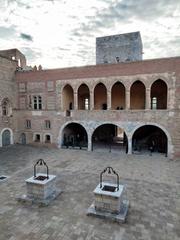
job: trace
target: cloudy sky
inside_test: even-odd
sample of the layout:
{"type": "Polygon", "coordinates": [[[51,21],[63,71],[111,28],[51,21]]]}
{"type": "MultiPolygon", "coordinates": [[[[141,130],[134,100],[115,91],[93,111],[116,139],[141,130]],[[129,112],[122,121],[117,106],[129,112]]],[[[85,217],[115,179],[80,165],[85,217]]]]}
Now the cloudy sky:
{"type": "Polygon", "coordinates": [[[95,64],[95,38],[98,37],[137,31],[140,31],[143,42],[144,59],[152,58],[176,56],[180,56],[180,0],[0,0],[0,49],[17,48],[25,54],[29,65],[37,65],[41,64],[44,68],[53,68],[75,66],[95,64]]]}

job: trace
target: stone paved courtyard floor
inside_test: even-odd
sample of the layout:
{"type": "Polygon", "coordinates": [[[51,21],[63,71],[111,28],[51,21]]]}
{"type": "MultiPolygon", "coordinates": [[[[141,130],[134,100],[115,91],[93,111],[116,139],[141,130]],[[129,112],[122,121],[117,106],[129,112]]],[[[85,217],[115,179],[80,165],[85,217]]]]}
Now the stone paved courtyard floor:
{"type": "Polygon", "coordinates": [[[133,240],[137,239],[146,240],[180,240],[180,161],[172,161],[159,154],[151,156],[145,155],[127,155],[123,153],[103,151],[99,151],[91,152],[75,150],[39,148],[28,146],[13,146],[0,149],[0,175],[7,175],[10,177],[5,181],[0,183],[0,240],[77,240],[133,240]],[[86,216],[86,212],[88,208],[93,201],[93,190],[99,182],[99,175],[102,170],[109,165],[113,167],[120,175],[120,183],[126,184],[127,190],[127,195],[130,202],[130,207],[127,222],[123,224],[114,223],[103,219],[99,219],[94,217],[86,216]],[[49,166],[51,174],[57,174],[57,186],[63,190],[63,193],[47,207],[42,207],[27,205],[17,202],[16,198],[26,193],[25,180],[33,175],[33,164],[39,158],[43,158],[49,166]]]}

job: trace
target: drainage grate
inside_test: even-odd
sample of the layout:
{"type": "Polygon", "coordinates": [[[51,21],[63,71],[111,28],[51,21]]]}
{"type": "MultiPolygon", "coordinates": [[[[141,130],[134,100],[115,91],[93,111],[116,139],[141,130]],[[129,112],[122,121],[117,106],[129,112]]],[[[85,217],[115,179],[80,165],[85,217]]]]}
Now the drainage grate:
{"type": "Polygon", "coordinates": [[[9,177],[3,175],[1,176],[0,177],[0,182],[5,180],[9,177]]]}

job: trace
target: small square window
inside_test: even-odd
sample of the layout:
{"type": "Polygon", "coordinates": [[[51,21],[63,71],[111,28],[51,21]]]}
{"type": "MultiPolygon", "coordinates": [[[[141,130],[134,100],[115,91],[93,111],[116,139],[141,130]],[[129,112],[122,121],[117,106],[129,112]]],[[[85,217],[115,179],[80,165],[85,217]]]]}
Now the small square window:
{"type": "Polygon", "coordinates": [[[40,142],[40,134],[36,134],[35,137],[35,142],[40,142]]]}
{"type": "Polygon", "coordinates": [[[45,143],[50,143],[51,141],[51,136],[50,135],[46,135],[45,138],[45,143]]]}

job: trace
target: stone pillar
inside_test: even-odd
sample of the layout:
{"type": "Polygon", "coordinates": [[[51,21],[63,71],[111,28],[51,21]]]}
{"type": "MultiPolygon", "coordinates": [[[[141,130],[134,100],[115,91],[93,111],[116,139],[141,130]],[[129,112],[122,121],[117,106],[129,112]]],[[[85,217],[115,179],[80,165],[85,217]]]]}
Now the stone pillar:
{"type": "Polygon", "coordinates": [[[128,110],[130,109],[130,89],[127,89],[126,92],[126,105],[125,109],[128,110]]]}
{"type": "Polygon", "coordinates": [[[128,136],[128,153],[126,154],[132,154],[132,138],[129,138],[128,136]]]}
{"type": "Polygon", "coordinates": [[[107,91],[107,110],[111,110],[111,91],[107,91]]]}
{"type": "Polygon", "coordinates": [[[94,91],[90,91],[90,110],[93,110],[94,108],[94,91]]]}
{"type": "Polygon", "coordinates": [[[174,98],[172,89],[168,88],[167,89],[167,109],[173,109],[173,98],[174,98]]]}
{"type": "Polygon", "coordinates": [[[92,136],[90,135],[88,135],[88,151],[92,151],[92,136]]]}
{"type": "Polygon", "coordinates": [[[77,92],[74,91],[74,110],[78,110],[78,96],[77,92]]]}
{"type": "Polygon", "coordinates": [[[150,108],[151,110],[151,99],[150,92],[151,94],[150,88],[146,88],[146,96],[145,109],[149,110],[150,108]]]}

